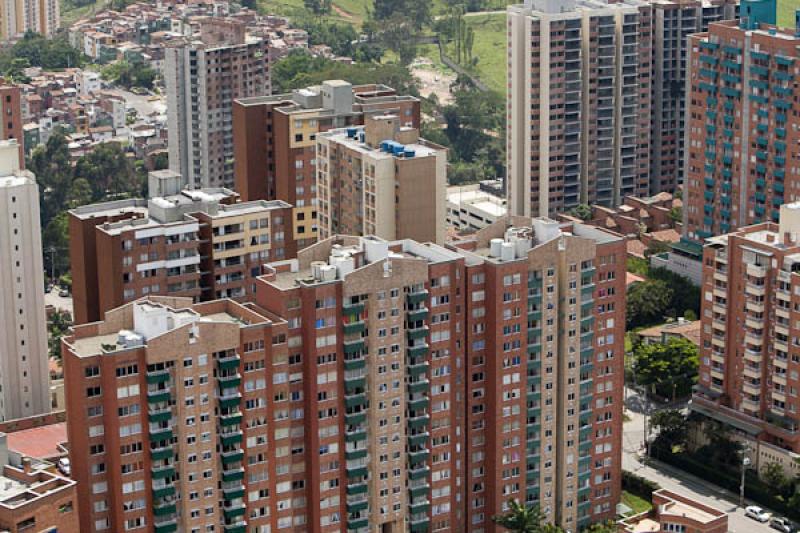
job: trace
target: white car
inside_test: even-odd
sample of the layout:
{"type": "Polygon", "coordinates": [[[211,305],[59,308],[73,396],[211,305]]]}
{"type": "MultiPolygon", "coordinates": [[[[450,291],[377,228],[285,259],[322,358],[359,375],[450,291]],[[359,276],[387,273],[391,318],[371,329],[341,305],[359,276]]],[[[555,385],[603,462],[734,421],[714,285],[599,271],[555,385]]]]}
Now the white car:
{"type": "Polygon", "coordinates": [[[748,517],[763,523],[765,523],[769,521],[772,515],[761,508],[757,506],[748,506],[745,510],[745,515],[748,517]]]}

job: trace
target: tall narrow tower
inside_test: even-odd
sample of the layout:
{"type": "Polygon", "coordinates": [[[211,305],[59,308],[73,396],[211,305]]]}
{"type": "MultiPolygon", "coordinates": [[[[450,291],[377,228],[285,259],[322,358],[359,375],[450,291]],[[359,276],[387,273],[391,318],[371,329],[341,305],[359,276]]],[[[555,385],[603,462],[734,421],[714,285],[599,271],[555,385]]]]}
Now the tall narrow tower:
{"type": "Polygon", "coordinates": [[[39,190],[32,173],[19,168],[19,150],[16,140],[0,142],[0,419],[7,420],[49,412],[48,351],[44,297],[44,279],[39,211],[39,190]]]}

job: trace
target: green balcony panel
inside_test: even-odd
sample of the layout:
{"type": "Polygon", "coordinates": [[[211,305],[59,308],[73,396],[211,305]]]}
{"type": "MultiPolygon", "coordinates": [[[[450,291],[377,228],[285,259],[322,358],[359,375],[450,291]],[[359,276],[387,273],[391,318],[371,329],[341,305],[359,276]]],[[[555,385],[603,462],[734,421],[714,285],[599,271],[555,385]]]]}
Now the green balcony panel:
{"type": "Polygon", "coordinates": [[[345,437],[346,442],[358,442],[364,440],[366,440],[367,434],[366,430],[362,429],[346,432],[345,437]]]}
{"type": "Polygon", "coordinates": [[[429,421],[429,415],[424,415],[415,417],[407,419],[407,423],[408,427],[412,429],[419,429],[428,425],[429,421]]]}
{"type": "Polygon", "coordinates": [[[178,527],[176,521],[174,520],[169,522],[163,523],[154,523],[154,533],[173,533],[178,531],[178,527]]]}
{"type": "Polygon", "coordinates": [[[423,357],[427,355],[430,347],[426,344],[422,344],[414,346],[407,348],[408,355],[412,357],[423,357]]]}
{"type": "Polygon", "coordinates": [[[430,435],[426,432],[424,433],[420,433],[413,435],[408,435],[407,440],[409,446],[422,446],[427,443],[430,435]]]}
{"type": "Polygon", "coordinates": [[[409,400],[407,403],[408,409],[411,410],[416,411],[428,408],[429,406],[429,400],[427,397],[424,397],[413,400],[409,400]]]}
{"type": "Polygon", "coordinates": [[[233,507],[223,507],[223,512],[227,520],[231,520],[239,517],[245,515],[245,507],[242,505],[238,505],[233,507]]]}
{"type": "Polygon", "coordinates": [[[243,436],[241,431],[234,432],[225,434],[220,434],[220,441],[223,446],[232,446],[239,443],[243,442],[243,436]]]}
{"type": "Polygon", "coordinates": [[[429,330],[427,326],[411,329],[406,330],[407,338],[411,340],[423,339],[427,338],[429,330]]]}
{"type": "Polygon", "coordinates": [[[345,335],[358,334],[363,333],[366,329],[364,321],[358,321],[356,322],[348,323],[343,326],[343,332],[345,335]]]}
{"type": "Polygon", "coordinates": [[[344,366],[345,370],[350,371],[364,369],[366,366],[366,362],[364,358],[360,358],[356,359],[344,360],[344,366]]]}
{"type": "Polygon", "coordinates": [[[348,530],[356,530],[368,527],[369,523],[367,518],[359,518],[354,520],[348,519],[347,522],[347,526],[348,530]]]}
{"type": "Polygon", "coordinates": [[[164,441],[170,441],[173,436],[173,431],[169,428],[166,428],[158,430],[150,431],[149,435],[149,439],[151,442],[164,441]]]}
{"type": "Polygon", "coordinates": [[[165,467],[153,467],[151,471],[151,475],[153,479],[164,479],[173,477],[175,474],[175,468],[172,466],[165,467]]]}
{"type": "Polygon", "coordinates": [[[358,389],[363,390],[366,386],[366,377],[355,377],[349,378],[345,377],[344,381],[346,394],[349,394],[358,389]]]}
{"type": "Polygon", "coordinates": [[[422,291],[407,293],[407,303],[414,305],[423,302],[427,301],[428,295],[428,291],[423,289],[422,291]]]}
{"type": "Polygon", "coordinates": [[[413,487],[409,487],[409,493],[410,499],[413,499],[422,497],[427,496],[430,490],[430,486],[426,484],[423,484],[418,486],[413,487]]]}
{"type": "Polygon", "coordinates": [[[165,409],[157,411],[152,411],[148,413],[148,421],[152,423],[156,423],[168,421],[172,418],[172,413],[170,409],[165,409]]]}
{"type": "Polygon", "coordinates": [[[409,479],[414,480],[422,479],[428,476],[430,470],[427,465],[423,466],[417,468],[409,469],[408,474],[409,479]]]}
{"type": "Polygon", "coordinates": [[[160,370],[158,371],[148,372],[146,378],[146,382],[149,384],[156,384],[166,382],[170,380],[170,374],[168,370],[160,370]]]}
{"type": "Polygon", "coordinates": [[[224,525],[223,528],[224,533],[246,533],[246,523],[240,523],[224,525]]]}
{"type": "Polygon", "coordinates": [[[221,370],[229,370],[238,368],[240,364],[240,357],[237,355],[229,357],[223,358],[217,360],[218,368],[221,370]]]}
{"type": "Polygon", "coordinates": [[[412,394],[427,392],[430,388],[430,384],[428,380],[421,380],[408,383],[408,392],[412,394]]]}
{"type": "Polygon", "coordinates": [[[426,500],[415,502],[411,502],[409,505],[409,509],[412,514],[420,514],[424,513],[426,514],[430,512],[430,501],[426,500]]]}
{"type": "Polygon", "coordinates": [[[345,453],[346,458],[348,461],[352,460],[356,460],[367,457],[367,451],[366,447],[361,449],[353,450],[346,450],[345,453]]]}
{"type": "Polygon", "coordinates": [[[359,413],[345,414],[345,421],[346,425],[351,426],[355,426],[360,424],[366,421],[366,412],[357,412],[359,413]]]}
{"type": "Polygon", "coordinates": [[[430,456],[430,450],[424,449],[419,451],[413,452],[408,452],[409,461],[410,465],[414,466],[426,463],[430,456]]]}
{"type": "Polygon", "coordinates": [[[232,375],[234,376],[219,377],[218,381],[220,389],[238,389],[241,383],[241,377],[237,375],[232,375]]]}
{"type": "Polygon", "coordinates": [[[220,397],[219,402],[220,407],[226,409],[238,406],[241,402],[241,394],[238,394],[226,397],[220,397]]]}
{"type": "Polygon", "coordinates": [[[223,471],[222,476],[222,481],[226,483],[236,481],[240,481],[244,479],[244,468],[237,468],[239,469],[229,470],[223,471]]]}
{"type": "Polygon", "coordinates": [[[346,408],[351,409],[358,406],[365,406],[367,402],[367,398],[365,393],[360,393],[345,397],[345,404],[346,408]]]}
{"type": "Polygon", "coordinates": [[[221,454],[221,458],[223,465],[227,465],[232,464],[238,462],[242,460],[244,456],[244,452],[241,450],[237,450],[229,452],[224,452],[221,454]]]}
{"type": "Polygon", "coordinates": [[[171,446],[162,447],[155,449],[151,449],[151,459],[155,461],[163,460],[174,456],[174,452],[171,446]]]}
{"type": "Polygon", "coordinates": [[[368,500],[364,500],[360,501],[350,503],[349,501],[346,505],[347,513],[357,513],[361,511],[367,510],[368,506],[368,500]]]}
{"type": "Polygon", "coordinates": [[[429,366],[427,362],[424,362],[406,366],[408,374],[412,377],[417,377],[427,372],[429,366]]]}
{"type": "Polygon", "coordinates": [[[343,344],[343,349],[346,354],[351,354],[360,352],[364,350],[365,344],[363,338],[358,340],[350,341],[345,341],[343,344]]]}
{"type": "Polygon", "coordinates": [[[174,496],[176,491],[175,487],[171,485],[166,485],[168,486],[164,486],[152,489],[152,495],[154,499],[159,499],[174,496]]]}
{"type": "Polygon", "coordinates": [[[408,322],[416,322],[422,320],[427,320],[429,313],[427,308],[420,308],[422,309],[408,310],[408,322]]]}
{"type": "Polygon", "coordinates": [[[176,513],[176,507],[175,503],[169,503],[158,506],[154,506],[153,511],[154,515],[158,517],[164,516],[176,513]]]}
{"type": "Polygon", "coordinates": [[[368,471],[366,466],[359,466],[352,468],[347,468],[346,473],[348,478],[358,478],[367,476],[368,471]]]}
{"type": "Polygon", "coordinates": [[[220,416],[220,424],[224,427],[236,425],[242,422],[242,413],[234,413],[232,414],[224,415],[220,416]]]}
{"type": "Polygon", "coordinates": [[[240,486],[236,487],[227,488],[223,489],[223,496],[225,500],[231,501],[240,498],[244,497],[245,493],[245,489],[244,486],[240,486]]]}
{"type": "Polygon", "coordinates": [[[354,315],[363,313],[365,306],[364,302],[351,303],[347,302],[343,304],[343,311],[345,314],[354,315]]]}
{"type": "Polygon", "coordinates": [[[368,486],[366,482],[355,484],[348,484],[346,488],[346,495],[353,495],[364,494],[368,492],[368,486]]]}
{"type": "Polygon", "coordinates": [[[154,403],[167,402],[170,398],[170,394],[168,390],[164,391],[150,392],[149,391],[147,395],[148,403],[154,403]]]}

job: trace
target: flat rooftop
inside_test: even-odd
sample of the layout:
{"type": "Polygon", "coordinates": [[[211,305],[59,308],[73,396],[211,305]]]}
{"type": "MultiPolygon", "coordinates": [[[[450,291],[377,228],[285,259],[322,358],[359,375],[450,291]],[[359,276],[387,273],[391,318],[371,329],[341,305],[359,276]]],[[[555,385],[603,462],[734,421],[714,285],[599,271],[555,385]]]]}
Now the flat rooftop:
{"type": "MultiPolygon", "coordinates": [[[[365,143],[360,141],[358,133],[353,137],[348,137],[347,128],[326,131],[322,136],[330,139],[352,150],[369,156],[377,160],[386,159],[409,159],[409,157],[395,155],[394,153],[386,152],[377,147],[372,147],[365,143]]],[[[427,157],[435,155],[442,150],[428,144],[425,140],[420,138],[418,142],[406,144],[397,142],[396,144],[404,146],[404,150],[414,150],[414,158],[427,157]]],[[[363,132],[365,127],[357,127],[357,132],[363,132]]]]}
{"type": "Polygon", "coordinates": [[[7,433],[7,444],[9,449],[17,452],[24,456],[43,460],[57,457],[63,455],[63,450],[58,446],[67,441],[67,433],[66,422],[45,425],[38,427],[7,433]]]}

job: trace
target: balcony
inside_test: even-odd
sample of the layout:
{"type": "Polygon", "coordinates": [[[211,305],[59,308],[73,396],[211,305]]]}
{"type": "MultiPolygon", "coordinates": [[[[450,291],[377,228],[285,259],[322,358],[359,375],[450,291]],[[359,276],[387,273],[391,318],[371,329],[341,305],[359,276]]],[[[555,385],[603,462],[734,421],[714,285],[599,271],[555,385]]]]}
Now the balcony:
{"type": "Polygon", "coordinates": [[[343,325],[343,332],[345,335],[360,334],[364,332],[366,328],[364,320],[360,320],[355,322],[351,322],[343,325]]]}
{"type": "Polygon", "coordinates": [[[147,384],[154,384],[163,383],[169,381],[170,377],[170,372],[167,370],[157,370],[155,371],[147,372],[146,379],[147,384]]]}
{"type": "Polygon", "coordinates": [[[157,522],[153,524],[154,528],[154,533],[173,533],[178,531],[177,523],[176,519],[172,519],[164,522],[157,522]]]}
{"type": "Polygon", "coordinates": [[[170,398],[170,393],[169,389],[162,389],[155,391],[148,391],[147,395],[148,403],[152,404],[155,403],[168,402],[170,398]]]}
{"type": "Polygon", "coordinates": [[[345,407],[349,409],[359,406],[365,406],[367,402],[367,398],[365,393],[360,393],[345,397],[345,407]]]}
{"type": "Polygon", "coordinates": [[[245,494],[245,487],[241,483],[236,485],[225,488],[224,486],[222,490],[224,499],[228,501],[237,500],[235,499],[243,498],[245,494]]]}
{"type": "Polygon", "coordinates": [[[241,383],[241,376],[237,374],[232,375],[218,377],[218,381],[220,389],[234,388],[238,388],[241,383]]]}
{"type": "Polygon", "coordinates": [[[412,309],[407,312],[407,318],[409,322],[414,322],[427,320],[429,313],[427,308],[422,307],[417,309],[412,309]]]}
{"type": "Polygon", "coordinates": [[[171,465],[166,466],[153,466],[151,470],[151,474],[153,479],[161,479],[172,478],[175,474],[175,468],[171,465]]]}
{"type": "Polygon", "coordinates": [[[229,395],[221,396],[219,399],[219,403],[220,407],[226,409],[238,406],[241,401],[241,394],[237,392],[237,393],[229,395]]]}
{"type": "Polygon", "coordinates": [[[345,432],[345,441],[350,443],[357,442],[367,439],[367,433],[365,429],[355,429],[357,430],[349,431],[345,432]]]}
{"type": "Polygon", "coordinates": [[[346,493],[348,496],[362,494],[366,494],[368,491],[368,486],[366,482],[361,482],[363,483],[358,483],[348,484],[346,488],[346,493]]]}
{"type": "Polygon", "coordinates": [[[427,301],[428,295],[428,291],[423,289],[423,290],[412,292],[407,293],[407,301],[409,304],[414,305],[427,301]]]}
{"type": "Polygon", "coordinates": [[[345,424],[348,426],[356,426],[366,421],[366,412],[362,411],[363,412],[351,413],[352,414],[345,413],[345,424]]]}
{"type": "Polygon", "coordinates": [[[343,347],[345,354],[353,354],[364,350],[365,344],[363,339],[357,339],[359,340],[346,341],[343,343],[343,347]]]}
{"type": "Polygon", "coordinates": [[[346,359],[344,362],[344,369],[347,371],[351,371],[364,369],[366,365],[365,358],[358,358],[356,359],[346,359]]]}
{"type": "Polygon", "coordinates": [[[416,328],[408,329],[406,330],[407,338],[411,340],[423,339],[427,338],[429,330],[430,329],[426,326],[416,328]]]}
{"type": "Polygon", "coordinates": [[[156,506],[154,506],[153,511],[154,515],[157,517],[167,516],[176,513],[176,506],[174,502],[166,503],[156,506]]]}
{"type": "Polygon", "coordinates": [[[426,465],[424,464],[408,470],[408,476],[410,480],[417,480],[427,478],[431,469],[426,465]]]}
{"type": "Polygon", "coordinates": [[[152,490],[152,495],[154,499],[160,499],[176,495],[175,494],[175,487],[171,485],[165,485],[167,486],[155,487],[152,490]]]}
{"type": "Polygon", "coordinates": [[[415,381],[409,382],[407,388],[409,393],[412,394],[422,393],[428,391],[430,387],[430,382],[426,379],[423,379],[415,381]]]}
{"type": "Polygon", "coordinates": [[[408,347],[407,350],[409,357],[422,357],[427,355],[429,348],[429,346],[425,343],[417,345],[408,347]]]}
{"type": "Polygon", "coordinates": [[[238,468],[236,469],[223,471],[222,475],[222,479],[223,483],[228,483],[236,481],[240,481],[244,479],[244,468],[238,468]]]}
{"type": "Polygon", "coordinates": [[[159,429],[149,431],[149,437],[150,441],[154,442],[163,441],[169,441],[173,438],[173,433],[171,428],[159,428],[159,429]]]}
{"type": "Polygon", "coordinates": [[[234,414],[222,415],[219,418],[221,426],[226,427],[233,426],[241,423],[242,419],[242,413],[232,413],[234,414]]]}
{"type": "Polygon", "coordinates": [[[238,368],[240,364],[240,356],[237,354],[232,356],[221,358],[217,360],[218,368],[221,370],[229,370],[238,368]]]}
{"type": "Polygon", "coordinates": [[[363,313],[365,309],[365,302],[350,303],[346,302],[342,305],[344,314],[350,315],[354,315],[363,313]]]}
{"type": "Polygon", "coordinates": [[[171,446],[169,445],[151,449],[151,460],[156,461],[164,460],[174,456],[174,452],[171,446]]]}
{"type": "Polygon", "coordinates": [[[232,432],[228,433],[220,433],[220,441],[222,445],[228,447],[237,444],[241,443],[243,439],[243,435],[241,431],[237,431],[232,432]]]}
{"type": "Polygon", "coordinates": [[[245,453],[241,450],[234,450],[230,451],[221,453],[221,457],[223,465],[229,465],[238,462],[242,461],[245,453]]]}
{"type": "Polygon", "coordinates": [[[148,412],[148,421],[151,423],[157,423],[169,421],[172,417],[172,412],[170,408],[163,408],[165,409],[154,410],[148,412]]]}

